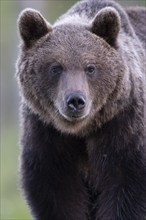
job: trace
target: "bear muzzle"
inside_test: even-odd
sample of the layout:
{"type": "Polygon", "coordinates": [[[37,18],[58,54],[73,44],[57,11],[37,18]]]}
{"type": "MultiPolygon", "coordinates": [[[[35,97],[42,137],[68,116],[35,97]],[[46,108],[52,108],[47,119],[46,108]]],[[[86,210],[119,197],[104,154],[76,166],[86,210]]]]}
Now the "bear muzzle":
{"type": "Polygon", "coordinates": [[[66,112],[65,114],[67,118],[68,119],[72,121],[75,120],[82,120],[80,119],[84,118],[86,105],[86,99],[84,95],[78,92],[73,92],[71,93],[67,95],[66,94],[65,101],[65,110],[66,108],[65,112],[66,112]]]}
{"type": "Polygon", "coordinates": [[[59,111],[60,115],[67,120],[71,122],[80,121],[87,117],[90,111],[90,106],[86,99],[85,95],[78,91],[74,91],[74,92],[67,93],[62,99],[62,102],[60,102],[60,101],[56,103],[56,106],[59,111]]]}
{"type": "Polygon", "coordinates": [[[85,97],[81,94],[76,92],[77,93],[72,93],[67,96],[65,100],[66,100],[66,105],[68,109],[68,111],[69,111],[76,114],[77,113],[83,111],[85,107],[86,103],[85,97]]]}

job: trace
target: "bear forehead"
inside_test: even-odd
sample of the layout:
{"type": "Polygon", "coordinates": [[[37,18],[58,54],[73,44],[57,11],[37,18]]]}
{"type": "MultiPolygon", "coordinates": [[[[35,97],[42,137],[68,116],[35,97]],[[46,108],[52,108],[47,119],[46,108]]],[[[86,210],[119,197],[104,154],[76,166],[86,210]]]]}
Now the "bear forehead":
{"type": "Polygon", "coordinates": [[[102,51],[105,48],[109,49],[110,48],[109,46],[103,39],[92,33],[88,30],[82,27],[70,26],[65,25],[61,25],[56,27],[49,33],[43,46],[47,46],[51,50],[55,49],[60,50],[58,49],[69,51],[78,51],[80,50],[81,52],[90,51],[96,52],[98,50],[97,49],[102,51]]]}
{"type": "Polygon", "coordinates": [[[53,29],[45,38],[39,47],[38,50],[43,56],[44,57],[57,58],[58,60],[67,58],[71,60],[76,60],[76,62],[81,58],[86,60],[92,60],[93,58],[94,62],[97,58],[97,57],[103,59],[103,56],[105,56],[105,52],[107,57],[113,55],[116,51],[106,43],[103,39],[92,33],[88,30],[82,27],[81,27],[61,25],[54,28],[53,29]]]}

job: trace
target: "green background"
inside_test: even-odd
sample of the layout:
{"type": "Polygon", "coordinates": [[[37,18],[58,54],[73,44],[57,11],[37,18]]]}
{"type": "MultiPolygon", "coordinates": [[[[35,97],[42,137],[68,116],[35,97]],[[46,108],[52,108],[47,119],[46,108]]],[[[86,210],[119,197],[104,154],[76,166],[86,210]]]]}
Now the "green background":
{"type": "MultiPolygon", "coordinates": [[[[51,1],[47,0],[43,1],[39,0],[35,1],[35,0],[30,1],[26,0],[0,0],[0,55],[1,91],[1,112],[0,110],[1,118],[1,134],[0,169],[0,220],[27,220],[31,219],[29,212],[22,196],[19,189],[18,176],[19,176],[18,171],[19,139],[19,123],[18,119],[19,99],[18,89],[17,84],[14,77],[15,73],[15,63],[17,58],[18,52],[19,38],[17,32],[17,17],[21,10],[27,7],[31,7],[36,9],[40,11],[47,20],[52,24],[57,18],[57,17],[67,10],[67,9],[77,1],[69,0],[64,1],[62,0],[53,0],[51,1]]],[[[131,5],[146,6],[146,0],[128,1],[124,0],[119,2],[124,6],[131,5]]]]}

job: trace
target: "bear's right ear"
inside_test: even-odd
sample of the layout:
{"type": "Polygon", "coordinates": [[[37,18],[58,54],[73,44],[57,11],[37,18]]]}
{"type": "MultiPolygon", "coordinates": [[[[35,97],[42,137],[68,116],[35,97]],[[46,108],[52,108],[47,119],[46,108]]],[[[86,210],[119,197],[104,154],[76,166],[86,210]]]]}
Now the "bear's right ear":
{"type": "Polygon", "coordinates": [[[21,37],[24,43],[27,48],[31,47],[35,41],[36,41],[47,34],[48,33],[52,30],[52,29],[51,25],[47,22],[37,10],[31,9],[28,8],[28,9],[23,10],[20,14],[18,20],[18,26],[20,34],[21,37]]]}
{"type": "Polygon", "coordinates": [[[116,43],[117,39],[121,26],[121,20],[119,14],[116,9],[115,9],[112,7],[106,7],[102,9],[101,9],[97,14],[93,20],[91,26],[91,31],[98,36],[102,38],[109,44],[112,46],[116,46],[116,43]]]}

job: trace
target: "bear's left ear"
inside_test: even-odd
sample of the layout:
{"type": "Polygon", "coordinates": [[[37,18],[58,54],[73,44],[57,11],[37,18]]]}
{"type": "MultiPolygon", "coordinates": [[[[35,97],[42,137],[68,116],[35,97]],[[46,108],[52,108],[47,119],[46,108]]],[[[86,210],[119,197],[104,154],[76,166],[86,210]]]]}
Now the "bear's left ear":
{"type": "Polygon", "coordinates": [[[40,38],[44,36],[52,30],[52,28],[50,24],[46,21],[40,13],[39,11],[29,8],[28,8],[24,10],[20,13],[18,20],[18,26],[20,34],[21,37],[26,47],[29,48],[33,45],[33,43],[40,39],[40,38]]]}
{"type": "Polygon", "coordinates": [[[92,22],[91,27],[91,31],[95,34],[102,38],[109,44],[114,47],[115,45],[116,47],[116,42],[118,34],[120,30],[121,25],[121,21],[120,17],[118,13],[114,8],[110,7],[106,7],[106,8],[100,10],[95,17],[92,22]]]}

